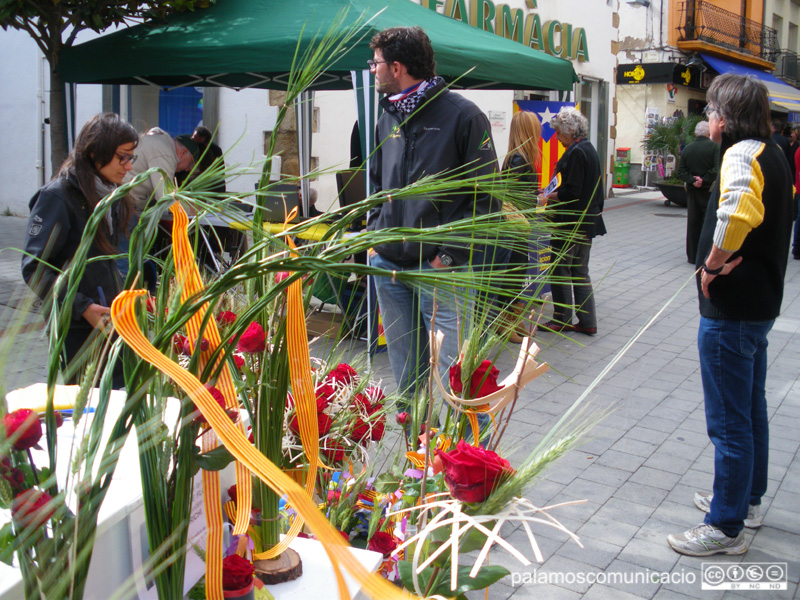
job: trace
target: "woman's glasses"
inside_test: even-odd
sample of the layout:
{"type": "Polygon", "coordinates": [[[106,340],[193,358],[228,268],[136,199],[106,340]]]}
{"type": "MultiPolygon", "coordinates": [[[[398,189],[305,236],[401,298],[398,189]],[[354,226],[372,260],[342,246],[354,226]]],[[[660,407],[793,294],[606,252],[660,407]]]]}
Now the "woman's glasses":
{"type": "Polygon", "coordinates": [[[710,118],[712,114],[719,114],[718,110],[712,105],[711,104],[707,104],[704,109],[703,112],[706,117],[710,118]]]}
{"type": "Polygon", "coordinates": [[[116,157],[119,159],[120,164],[124,166],[129,163],[132,165],[137,161],[138,156],[133,154],[121,154],[115,152],[116,157]]]}

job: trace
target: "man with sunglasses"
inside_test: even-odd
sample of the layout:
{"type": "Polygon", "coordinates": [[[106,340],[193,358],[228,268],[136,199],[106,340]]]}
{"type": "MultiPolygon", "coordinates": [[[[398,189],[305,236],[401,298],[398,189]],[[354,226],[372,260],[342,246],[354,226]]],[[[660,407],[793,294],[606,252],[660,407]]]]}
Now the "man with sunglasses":
{"type": "MultiPolygon", "coordinates": [[[[420,27],[398,27],[382,31],[371,39],[373,58],[367,62],[375,77],[376,89],[386,96],[380,101],[384,111],[376,126],[377,148],[370,161],[371,179],[376,191],[403,188],[427,176],[455,177],[460,180],[494,173],[498,166],[488,118],[476,105],[457,93],[450,92],[443,79],[435,75],[434,53],[428,37],[420,27]]],[[[457,359],[459,348],[459,322],[464,318],[463,297],[448,286],[418,286],[394,277],[375,277],[391,368],[399,390],[411,400],[426,392],[429,361],[428,336],[435,315],[434,328],[444,333],[439,369],[444,371],[457,359]]],[[[458,188],[454,183],[454,189],[440,196],[396,194],[368,215],[368,229],[374,231],[392,228],[432,228],[498,211],[499,203],[487,194],[458,188]]],[[[393,272],[467,269],[470,258],[470,245],[442,234],[437,243],[412,241],[375,245],[370,257],[371,265],[393,272]]]]}

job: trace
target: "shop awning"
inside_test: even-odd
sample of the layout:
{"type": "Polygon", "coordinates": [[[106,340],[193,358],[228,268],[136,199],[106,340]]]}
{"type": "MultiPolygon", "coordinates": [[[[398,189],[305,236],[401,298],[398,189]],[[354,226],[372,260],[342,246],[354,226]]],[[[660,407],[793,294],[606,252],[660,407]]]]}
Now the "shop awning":
{"type": "Polygon", "coordinates": [[[758,69],[727,61],[716,57],[701,53],[700,55],[704,61],[720,74],[729,73],[746,76],[751,75],[763,81],[769,90],[769,98],[772,104],[777,106],[781,109],[800,113],[800,90],[789,85],[770,73],[758,69]]]}

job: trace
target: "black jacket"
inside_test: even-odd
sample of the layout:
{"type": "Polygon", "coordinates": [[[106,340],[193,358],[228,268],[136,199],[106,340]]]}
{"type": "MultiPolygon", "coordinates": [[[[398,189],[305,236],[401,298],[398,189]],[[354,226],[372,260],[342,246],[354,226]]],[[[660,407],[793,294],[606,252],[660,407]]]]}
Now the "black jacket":
{"type": "Polygon", "coordinates": [[[694,189],[694,176],[702,177],[703,183],[700,189],[709,190],[718,176],[719,168],[719,145],[706,136],[698,136],[696,140],[686,146],[681,154],[676,172],[677,176],[685,182],[690,188],[694,189]]]}
{"type": "Polygon", "coordinates": [[[517,180],[524,183],[529,183],[533,186],[535,190],[539,188],[539,178],[537,173],[530,164],[520,152],[515,152],[508,160],[505,170],[514,175],[517,180]]]}
{"type": "MultiPolygon", "coordinates": [[[[446,89],[444,81],[425,89],[423,102],[408,119],[385,97],[380,101],[384,109],[376,128],[377,149],[371,160],[371,178],[376,191],[401,188],[426,176],[461,170],[468,177],[496,172],[497,162],[488,119],[474,103],[446,89]]],[[[383,203],[368,219],[368,230],[376,230],[398,227],[431,228],[476,215],[483,215],[499,211],[499,202],[486,194],[460,193],[437,198],[422,196],[395,198],[383,203]]],[[[375,250],[384,258],[402,265],[418,264],[424,260],[431,260],[440,252],[450,255],[456,265],[467,263],[470,250],[463,245],[442,240],[441,244],[410,242],[376,245],[375,250]]]]}
{"type": "Polygon", "coordinates": [[[770,138],[741,140],[736,144],[723,134],[721,149],[722,160],[720,175],[713,187],[697,250],[697,268],[704,263],[714,243],[723,250],[734,251],[731,260],[741,256],[743,261],[727,275],[716,277],[709,285],[710,300],[703,297],[699,274],[697,280],[701,315],[710,318],[753,321],[776,319],[780,312],[792,225],[792,180],[782,151],[770,138]]]}
{"type": "MultiPolygon", "coordinates": [[[[26,252],[49,263],[58,270],[64,269],[74,257],[91,211],[74,178],[70,177],[57,177],[42,188],[34,195],[29,204],[31,212],[28,223],[25,244],[26,252]]],[[[121,277],[114,260],[108,259],[87,264],[72,307],[72,327],[89,330],[91,326],[81,315],[93,303],[109,306],[122,287],[121,277]]],[[[22,261],[22,274],[26,283],[45,302],[45,309],[49,311],[52,301],[52,289],[59,272],[24,254],[22,261]]],[[[106,254],[93,245],[89,252],[89,258],[106,254]]],[[[112,218],[116,218],[117,206],[112,209],[112,218]]],[[[111,236],[112,244],[117,241],[111,236]]],[[[67,290],[64,286],[62,294],[67,290]]]]}
{"type": "Polygon", "coordinates": [[[557,189],[558,199],[551,205],[556,212],[552,214],[553,221],[572,227],[580,220],[585,210],[586,213],[578,228],[579,232],[589,238],[604,235],[606,230],[602,216],[604,204],[604,194],[601,164],[596,151],[588,140],[583,139],[572,143],[559,160],[554,171],[561,176],[561,183],[557,189]]]}

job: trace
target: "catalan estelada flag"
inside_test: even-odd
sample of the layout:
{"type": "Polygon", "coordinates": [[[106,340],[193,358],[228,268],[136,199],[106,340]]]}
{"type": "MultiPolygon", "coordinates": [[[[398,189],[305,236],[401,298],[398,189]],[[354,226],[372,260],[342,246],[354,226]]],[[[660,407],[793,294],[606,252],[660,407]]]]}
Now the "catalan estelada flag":
{"type": "Polygon", "coordinates": [[[524,100],[514,101],[514,113],[521,109],[536,114],[542,124],[542,136],[540,142],[540,147],[542,154],[542,163],[539,180],[544,188],[552,178],[555,170],[555,165],[565,150],[558,141],[554,131],[550,125],[550,119],[557,114],[563,106],[576,106],[571,102],[559,102],[524,100]]]}

